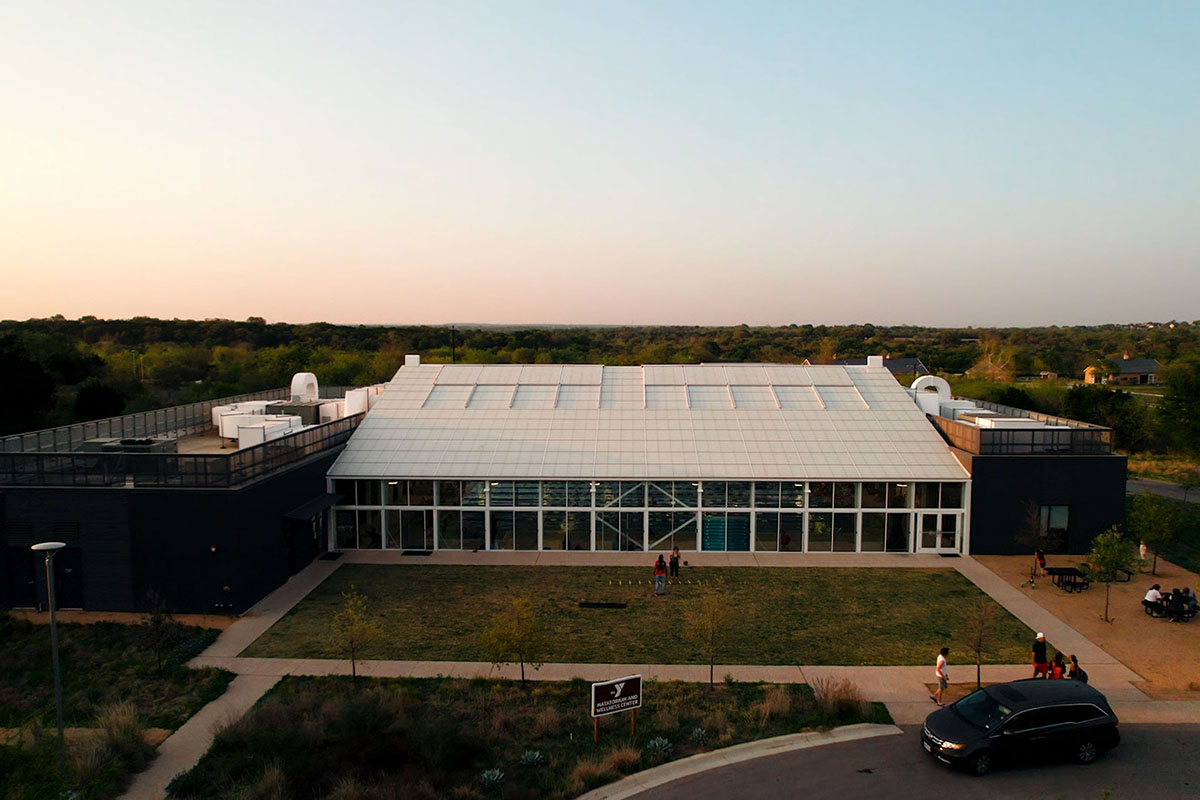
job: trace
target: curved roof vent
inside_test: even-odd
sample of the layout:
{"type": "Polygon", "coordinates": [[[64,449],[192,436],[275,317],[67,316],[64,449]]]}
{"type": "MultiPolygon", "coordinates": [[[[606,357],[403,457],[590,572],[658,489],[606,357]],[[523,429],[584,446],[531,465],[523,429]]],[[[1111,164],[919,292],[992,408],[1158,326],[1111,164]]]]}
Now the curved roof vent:
{"type": "Polygon", "coordinates": [[[942,378],[931,375],[925,375],[917,378],[909,387],[916,392],[922,392],[931,390],[935,391],[940,399],[947,400],[951,399],[951,390],[947,381],[942,378]]]}
{"type": "Polygon", "coordinates": [[[295,373],[291,383],[291,402],[312,402],[319,399],[319,386],[315,374],[309,372],[295,373]]]}

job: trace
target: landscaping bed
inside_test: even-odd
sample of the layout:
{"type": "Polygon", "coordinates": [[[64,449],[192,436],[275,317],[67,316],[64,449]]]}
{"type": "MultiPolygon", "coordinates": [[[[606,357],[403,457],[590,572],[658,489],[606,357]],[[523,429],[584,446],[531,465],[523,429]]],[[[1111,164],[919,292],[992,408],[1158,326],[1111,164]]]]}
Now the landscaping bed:
{"type": "Polygon", "coordinates": [[[648,559],[647,569],[531,566],[343,565],[241,655],[255,657],[334,658],[322,633],[351,585],[369,598],[368,607],[384,630],[381,644],[363,657],[376,659],[486,661],[479,634],[514,596],[529,594],[549,633],[546,662],[686,664],[708,663],[684,633],[685,613],[705,591],[720,591],[730,611],[730,628],[715,660],[723,664],[880,665],[930,664],[940,647],[967,640],[970,613],[980,599],[993,605],[992,644],[984,654],[984,663],[1025,663],[1032,632],[953,569],[895,568],[683,568],[683,584],[669,586],[665,597],[653,597],[648,559]],[[626,603],[626,608],[579,608],[580,600],[626,603]]]}
{"type": "Polygon", "coordinates": [[[220,732],[200,764],[174,781],[170,790],[176,798],[291,797],[298,800],[359,797],[410,798],[568,798],[634,772],[677,758],[741,742],[811,729],[863,722],[891,722],[883,705],[862,703],[851,686],[822,687],[821,703],[809,686],[727,682],[716,685],[673,682],[644,684],[644,705],[637,715],[637,736],[630,738],[628,712],[601,719],[599,743],[593,743],[588,684],[582,681],[521,683],[494,679],[356,679],[337,677],[286,677],[243,718],[220,732]]]}
{"type": "Polygon", "coordinates": [[[58,625],[65,725],[73,729],[67,741],[67,782],[59,781],[50,627],[0,615],[0,774],[4,800],[25,800],[58,797],[64,788],[76,789],[80,798],[98,799],[115,796],[131,775],[143,768],[153,756],[154,748],[147,740],[146,728],[174,730],[210,700],[222,695],[234,674],[213,668],[191,670],[182,665],[214,641],[219,631],[168,623],[161,628],[156,652],[154,631],[145,626],[108,623],[58,625]]]}

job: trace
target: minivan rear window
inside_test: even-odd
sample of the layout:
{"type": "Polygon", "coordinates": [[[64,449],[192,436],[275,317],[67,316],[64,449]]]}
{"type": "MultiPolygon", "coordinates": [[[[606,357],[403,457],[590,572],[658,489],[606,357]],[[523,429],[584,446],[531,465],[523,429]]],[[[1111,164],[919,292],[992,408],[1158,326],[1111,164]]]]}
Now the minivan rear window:
{"type": "Polygon", "coordinates": [[[961,717],[969,723],[985,731],[990,731],[1012,714],[1012,709],[998,702],[985,690],[981,689],[974,692],[955,703],[952,707],[961,717]]]}

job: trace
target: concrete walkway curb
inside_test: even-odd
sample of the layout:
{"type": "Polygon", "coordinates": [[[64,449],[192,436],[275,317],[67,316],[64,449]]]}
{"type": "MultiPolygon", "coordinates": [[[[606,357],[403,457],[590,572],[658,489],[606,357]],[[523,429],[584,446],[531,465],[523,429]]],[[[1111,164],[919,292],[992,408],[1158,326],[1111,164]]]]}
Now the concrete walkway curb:
{"type": "Polygon", "coordinates": [[[239,675],[230,684],[223,695],[202,708],[160,745],[157,756],[147,769],[137,776],[127,791],[121,796],[121,800],[161,800],[166,797],[168,784],[176,775],[193,767],[207,751],[219,729],[239,719],[268,691],[278,682],[279,676],[239,675]]]}
{"type": "Polygon", "coordinates": [[[837,728],[827,732],[804,732],[741,744],[685,758],[628,776],[616,782],[581,795],[577,800],[622,800],[684,777],[754,759],[815,747],[882,736],[902,734],[902,730],[894,725],[862,723],[837,728]]]}
{"type": "MultiPolygon", "coordinates": [[[[1086,664],[1089,672],[1094,664],[1119,664],[1119,661],[1023,593],[1000,576],[968,555],[955,560],[955,568],[965,577],[1035,632],[1044,632],[1047,640],[1054,648],[1063,652],[1076,654],[1082,664],[1086,664]]],[[[1131,680],[1142,680],[1130,670],[1131,680]]]]}

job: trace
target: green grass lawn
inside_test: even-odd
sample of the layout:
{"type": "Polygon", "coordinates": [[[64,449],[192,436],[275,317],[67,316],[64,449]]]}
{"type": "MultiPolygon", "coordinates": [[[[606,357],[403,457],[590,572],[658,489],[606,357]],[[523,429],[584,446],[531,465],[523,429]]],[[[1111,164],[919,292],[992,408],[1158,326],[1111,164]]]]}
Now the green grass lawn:
{"type": "MultiPolygon", "coordinates": [[[[712,589],[725,593],[734,622],[717,662],[737,664],[864,665],[931,665],[940,646],[951,646],[961,661],[966,659],[967,616],[982,592],[953,569],[892,568],[684,568],[685,584],[669,586],[667,597],[653,597],[647,569],[625,568],[405,565],[344,565],[244,652],[243,656],[318,658],[333,657],[322,643],[322,630],[352,584],[369,598],[370,605],[385,630],[384,642],[366,657],[383,659],[485,661],[478,635],[513,595],[531,594],[550,633],[548,662],[617,663],[707,663],[683,635],[684,612],[702,592],[712,589]],[[626,609],[580,609],[579,600],[626,602],[626,609]]],[[[985,654],[985,663],[1025,663],[1032,632],[998,605],[994,606],[993,647],[985,654]]]]}
{"type": "Polygon", "coordinates": [[[593,743],[587,682],[535,682],[523,690],[518,682],[489,679],[371,679],[286,677],[243,718],[220,732],[198,765],[171,783],[171,795],[180,798],[288,797],[303,800],[358,798],[502,798],[517,800],[572,797],[622,776],[680,757],[750,740],[851,723],[892,721],[882,705],[858,702],[852,692],[834,691],[817,698],[810,686],[745,683],[700,684],[673,682],[644,684],[636,738],[630,736],[628,712],[601,719],[599,743],[593,743]],[[487,769],[503,773],[503,787],[486,788],[480,780],[487,769]]]}

